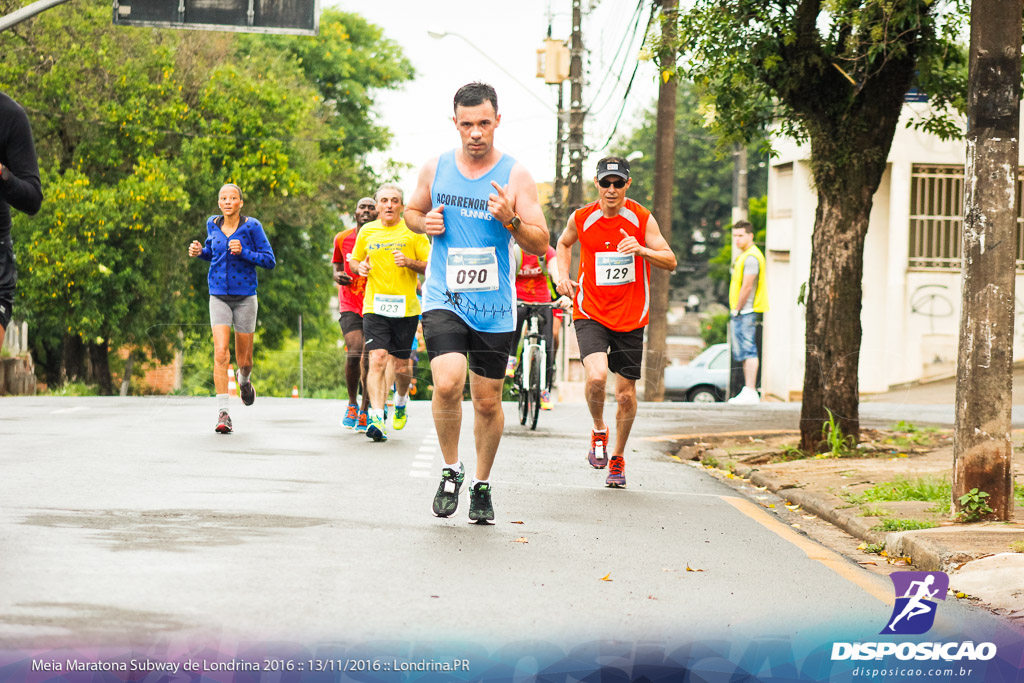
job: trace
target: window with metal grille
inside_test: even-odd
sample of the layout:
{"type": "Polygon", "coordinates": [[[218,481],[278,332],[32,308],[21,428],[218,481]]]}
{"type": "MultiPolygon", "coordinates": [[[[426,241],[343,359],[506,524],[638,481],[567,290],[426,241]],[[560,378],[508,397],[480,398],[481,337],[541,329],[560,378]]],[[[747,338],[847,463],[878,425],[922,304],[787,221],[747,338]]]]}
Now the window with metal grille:
{"type": "MultiPolygon", "coordinates": [[[[964,167],[960,165],[914,165],[912,169],[910,207],[909,242],[909,268],[922,270],[959,270],[961,266],[961,240],[964,179],[964,167]]],[[[1020,203],[1018,199],[1016,241],[1016,269],[1024,272],[1024,239],[1020,203]]],[[[1024,177],[1019,172],[1017,184],[1017,198],[1024,188],[1024,177]]]]}

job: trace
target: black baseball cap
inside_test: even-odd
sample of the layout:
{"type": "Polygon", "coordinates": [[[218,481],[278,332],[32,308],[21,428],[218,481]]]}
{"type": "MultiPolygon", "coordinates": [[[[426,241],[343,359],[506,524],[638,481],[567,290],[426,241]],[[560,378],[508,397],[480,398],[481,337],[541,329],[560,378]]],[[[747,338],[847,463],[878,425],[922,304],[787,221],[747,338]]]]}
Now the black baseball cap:
{"type": "Polygon", "coordinates": [[[607,158],[599,161],[597,167],[597,180],[599,181],[610,175],[615,175],[628,180],[630,176],[629,165],[626,160],[619,158],[607,158]]]}

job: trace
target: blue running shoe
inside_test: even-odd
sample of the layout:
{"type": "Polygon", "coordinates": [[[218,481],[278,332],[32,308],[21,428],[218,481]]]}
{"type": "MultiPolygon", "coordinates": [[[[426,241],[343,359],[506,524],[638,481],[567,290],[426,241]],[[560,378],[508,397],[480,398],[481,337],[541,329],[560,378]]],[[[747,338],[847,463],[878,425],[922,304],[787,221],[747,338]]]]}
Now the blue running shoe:
{"type": "Polygon", "coordinates": [[[349,429],[355,429],[358,419],[358,409],[356,405],[348,405],[346,414],[341,423],[342,426],[349,429]]]}
{"type": "Polygon", "coordinates": [[[368,414],[364,411],[360,411],[358,414],[358,418],[356,424],[354,428],[355,432],[360,433],[366,433],[368,428],[368,414]]]}

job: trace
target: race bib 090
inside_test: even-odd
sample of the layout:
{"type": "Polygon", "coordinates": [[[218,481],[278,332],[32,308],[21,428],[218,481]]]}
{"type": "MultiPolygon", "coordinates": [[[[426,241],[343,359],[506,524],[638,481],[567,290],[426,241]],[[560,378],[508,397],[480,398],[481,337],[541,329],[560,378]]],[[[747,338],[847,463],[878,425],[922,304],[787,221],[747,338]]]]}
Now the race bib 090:
{"type": "Polygon", "coordinates": [[[446,280],[447,288],[452,292],[494,291],[499,289],[498,265],[494,246],[482,248],[449,248],[446,273],[446,280]]]}

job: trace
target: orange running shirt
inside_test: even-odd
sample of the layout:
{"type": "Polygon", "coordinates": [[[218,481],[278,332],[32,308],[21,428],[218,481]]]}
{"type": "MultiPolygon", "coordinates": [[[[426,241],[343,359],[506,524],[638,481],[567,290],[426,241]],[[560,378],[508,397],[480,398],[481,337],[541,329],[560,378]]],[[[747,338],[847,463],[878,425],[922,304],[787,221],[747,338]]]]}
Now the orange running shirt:
{"type": "Polygon", "coordinates": [[[573,215],[581,248],[581,256],[577,281],[580,286],[574,300],[574,319],[592,320],[614,331],[625,332],[647,326],[650,300],[649,265],[639,254],[629,257],[616,253],[617,244],[624,238],[620,230],[636,238],[641,246],[645,246],[646,226],[651,213],[638,203],[628,198],[616,217],[608,218],[603,215],[598,201],[574,211],[573,215]]]}
{"type": "Polygon", "coordinates": [[[545,258],[545,264],[541,265],[539,257],[521,251],[522,260],[516,273],[517,300],[535,303],[546,303],[552,300],[551,292],[548,288],[547,265],[555,260],[556,256],[555,250],[549,246],[545,258]]]}
{"type": "Polygon", "coordinates": [[[347,260],[355,244],[358,228],[350,228],[337,234],[334,241],[334,251],[332,263],[344,263],[344,272],[352,278],[351,284],[347,286],[339,286],[339,312],[353,312],[362,315],[364,304],[364,294],[366,286],[366,278],[360,276],[352,271],[347,260]]]}

